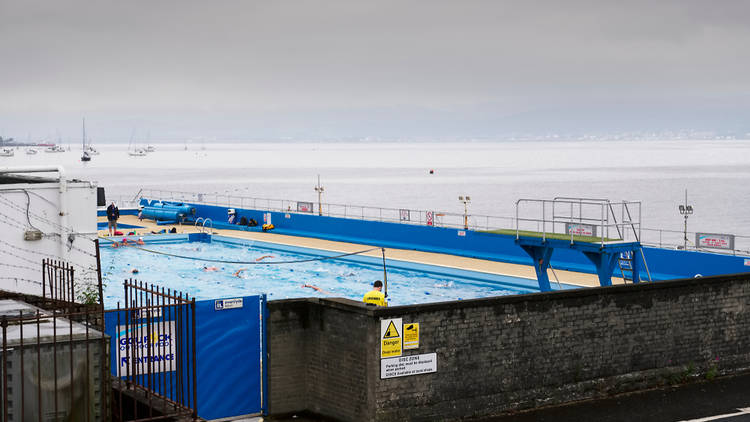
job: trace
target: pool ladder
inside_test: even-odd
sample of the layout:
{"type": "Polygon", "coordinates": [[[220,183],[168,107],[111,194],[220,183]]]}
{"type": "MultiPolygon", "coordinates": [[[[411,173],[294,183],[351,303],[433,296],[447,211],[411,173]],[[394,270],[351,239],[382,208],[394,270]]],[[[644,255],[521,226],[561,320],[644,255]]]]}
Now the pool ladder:
{"type": "Polygon", "coordinates": [[[206,218],[200,217],[195,221],[195,225],[196,229],[200,224],[200,232],[203,234],[208,227],[208,234],[212,234],[213,230],[213,224],[211,218],[206,218]]]}

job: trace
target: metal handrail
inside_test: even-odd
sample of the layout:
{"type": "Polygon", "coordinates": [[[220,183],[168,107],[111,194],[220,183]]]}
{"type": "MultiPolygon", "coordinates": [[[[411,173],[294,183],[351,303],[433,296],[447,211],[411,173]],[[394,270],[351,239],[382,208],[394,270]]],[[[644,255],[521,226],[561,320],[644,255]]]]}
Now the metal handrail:
{"type": "MultiPolygon", "coordinates": [[[[189,192],[152,189],[141,189],[136,196],[120,196],[121,201],[134,202],[143,197],[151,197],[212,205],[229,206],[279,212],[296,213],[296,202],[311,202],[282,199],[259,198],[212,193],[208,194],[189,192]]],[[[399,213],[402,208],[396,208],[340,204],[336,203],[322,203],[323,215],[332,217],[366,219],[403,224],[426,225],[426,210],[409,209],[411,220],[405,221],[400,219],[399,213]]],[[[637,229],[637,237],[643,245],[658,247],[682,248],[684,231],[643,227],[639,219],[637,229]]],[[[469,214],[469,228],[475,230],[518,229],[519,219],[513,216],[496,216],[480,214],[469,214]]],[[[463,229],[463,214],[430,210],[435,215],[433,226],[463,229]]],[[[736,241],[741,240],[748,246],[737,247],[733,250],[709,250],[714,253],[750,255],[750,235],[735,235],[736,241]]],[[[583,203],[593,203],[602,202],[599,198],[581,198],[583,203]]],[[[633,205],[638,204],[637,212],[640,217],[641,202],[622,201],[622,203],[633,205]]],[[[629,224],[630,217],[626,221],[624,217],[618,224],[622,227],[629,224]]],[[[542,224],[539,220],[535,231],[542,231],[542,224]]],[[[314,203],[314,214],[318,211],[318,204],[314,203]]],[[[692,246],[689,250],[706,250],[692,246]]],[[[696,234],[689,231],[688,236],[696,234]]],[[[601,215],[597,220],[601,223],[601,215]]],[[[521,222],[527,221],[522,218],[521,222]]]]}
{"type": "MultiPolygon", "coordinates": [[[[640,232],[640,203],[631,201],[613,202],[603,199],[558,197],[552,200],[521,198],[516,201],[516,239],[520,238],[520,222],[532,222],[541,223],[542,240],[546,241],[548,232],[546,223],[552,223],[551,234],[556,232],[556,225],[561,223],[572,224],[585,222],[596,223],[591,225],[600,228],[600,244],[604,246],[605,238],[609,238],[609,229],[614,228],[617,232],[620,239],[625,240],[623,233],[626,227],[632,227],[634,232],[637,225],[640,232]],[[634,222],[630,217],[626,222],[624,218],[618,223],[615,215],[613,206],[619,206],[626,209],[629,204],[639,204],[639,222],[634,222]],[[529,218],[521,217],[520,208],[525,203],[541,205],[541,218],[529,218]],[[584,205],[592,206],[595,210],[600,208],[599,217],[583,216],[584,205]],[[559,205],[570,205],[570,215],[559,215],[556,210],[559,205]],[[551,221],[547,216],[547,207],[551,205],[552,213],[551,221]],[[578,205],[578,216],[575,212],[575,205],[578,205]],[[610,211],[612,216],[610,221],[610,211]]],[[[574,244],[574,233],[570,230],[570,243],[574,244]]]]}

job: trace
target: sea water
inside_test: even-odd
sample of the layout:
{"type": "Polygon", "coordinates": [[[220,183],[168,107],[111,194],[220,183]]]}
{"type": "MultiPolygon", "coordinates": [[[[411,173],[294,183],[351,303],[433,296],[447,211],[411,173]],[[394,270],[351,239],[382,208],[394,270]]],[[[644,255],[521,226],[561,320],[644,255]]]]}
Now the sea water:
{"type": "Polygon", "coordinates": [[[517,198],[549,199],[557,196],[623,199],[643,202],[642,215],[643,227],[675,230],[672,236],[680,239],[684,221],[678,210],[688,189],[688,201],[696,211],[688,218],[689,230],[750,235],[750,141],[726,140],[557,141],[403,142],[260,142],[227,144],[195,143],[156,144],[157,150],[145,157],[132,157],[127,154],[127,144],[96,145],[102,153],[87,163],[80,162],[80,150],[59,154],[41,153],[27,156],[20,149],[14,157],[0,157],[0,166],[21,165],[63,164],[70,177],[97,181],[111,198],[132,196],[141,188],[213,193],[317,202],[317,194],[314,189],[319,174],[324,187],[323,202],[464,213],[458,195],[470,195],[469,214],[514,216],[517,198]]]}

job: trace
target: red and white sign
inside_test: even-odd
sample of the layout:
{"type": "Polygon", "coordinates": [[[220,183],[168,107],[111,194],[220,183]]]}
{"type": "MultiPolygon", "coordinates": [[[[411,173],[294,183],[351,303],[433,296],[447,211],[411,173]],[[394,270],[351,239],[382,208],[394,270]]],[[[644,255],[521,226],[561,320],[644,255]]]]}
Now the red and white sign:
{"type": "Polygon", "coordinates": [[[426,214],[426,224],[429,226],[433,226],[434,224],[434,212],[430,211],[427,211],[426,214]]]}
{"type": "Polygon", "coordinates": [[[728,234],[699,233],[696,233],[696,246],[699,248],[728,249],[734,249],[734,235],[728,234]]]}
{"type": "Polygon", "coordinates": [[[310,202],[297,202],[297,212],[308,212],[312,213],[313,211],[313,204],[310,202]]]}
{"type": "Polygon", "coordinates": [[[565,226],[566,230],[566,234],[571,234],[581,236],[596,236],[596,226],[588,224],[576,223],[566,223],[565,226]]]}

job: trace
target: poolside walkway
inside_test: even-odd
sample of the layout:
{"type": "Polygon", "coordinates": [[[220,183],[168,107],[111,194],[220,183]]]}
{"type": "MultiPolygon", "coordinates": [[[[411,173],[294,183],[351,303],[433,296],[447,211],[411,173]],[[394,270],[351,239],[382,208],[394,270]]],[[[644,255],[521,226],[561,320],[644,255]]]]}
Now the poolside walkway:
{"type": "MultiPolygon", "coordinates": [[[[530,266],[471,258],[452,255],[401,249],[386,248],[386,258],[390,259],[487,273],[525,278],[535,280],[536,276],[534,268],[530,266]]],[[[320,239],[285,235],[271,232],[256,232],[233,230],[213,229],[213,234],[231,237],[301,247],[344,253],[349,253],[373,248],[371,245],[332,241],[320,239]]],[[[122,217],[117,221],[123,224],[145,227],[141,229],[120,229],[124,232],[135,231],[137,235],[145,235],[155,231],[176,227],[178,233],[194,233],[200,231],[192,225],[158,225],[154,222],[149,220],[139,221],[136,216],[127,215],[122,217]]],[[[556,279],[561,283],[589,287],[595,287],[600,285],[596,274],[592,274],[559,270],[548,270],[548,276],[554,287],[556,279]]],[[[378,257],[382,256],[380,250],[362,254],[366,256],[378,257]]],[[[623,279],[612,276],[612,284],[623,284],[623,279]]],[[[98,217],[98,222],[106,222],[106,217],[98,217]]],[[[107,230],[100,230],[99,235],[107,235],[107,230]]]]}

